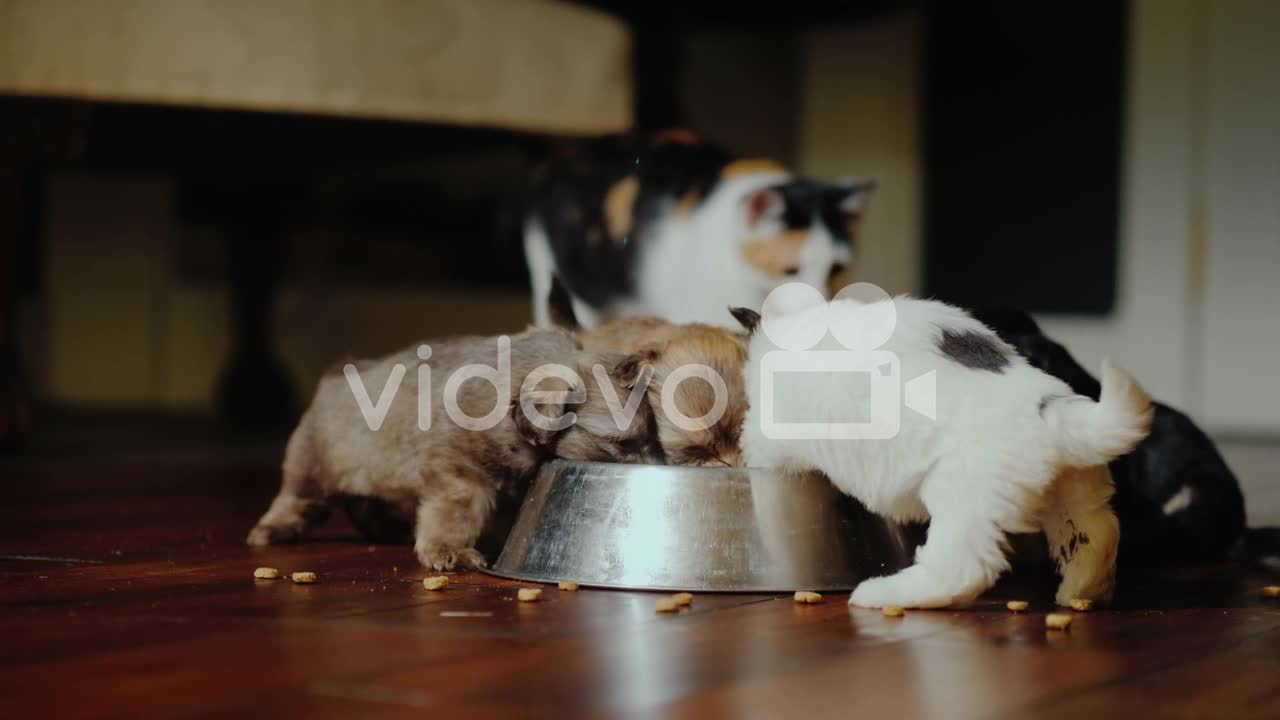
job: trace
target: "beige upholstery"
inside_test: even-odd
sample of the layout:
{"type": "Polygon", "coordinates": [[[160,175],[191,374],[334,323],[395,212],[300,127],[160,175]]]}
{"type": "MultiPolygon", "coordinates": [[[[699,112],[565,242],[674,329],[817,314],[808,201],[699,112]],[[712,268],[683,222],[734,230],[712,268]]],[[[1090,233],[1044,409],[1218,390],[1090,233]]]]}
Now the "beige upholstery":
{"type": "Polygon", "coordinates": [[[572,5],[534,0],[0,0],[0,93],[385,118],[572,134],[618,131],[630,126],[629,33],[613,18],[572,5]]]}

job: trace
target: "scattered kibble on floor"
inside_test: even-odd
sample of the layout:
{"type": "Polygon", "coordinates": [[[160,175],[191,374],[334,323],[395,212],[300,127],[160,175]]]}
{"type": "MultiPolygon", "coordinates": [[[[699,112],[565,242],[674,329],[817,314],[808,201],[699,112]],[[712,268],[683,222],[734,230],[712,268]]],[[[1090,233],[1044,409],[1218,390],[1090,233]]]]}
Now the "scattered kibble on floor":
{"type": "Polygon", "coordinates": [[[1007,609],[1013,612],[1020,612],[1025,611],[1029,606],[1028,601],[1014,600],[1006,603],[1007,609]]]}
{"type": "Polygon", "coordinates": [[[1061,630],[1067,630],[1072,621],[1072,616],[1068,614],[1056,613],[1051,613],[1045,616],[1045,624],[1048,629],[1061,630]]]}
{"type": "Polygon", "coordinates": [[[822,595],[816,592],[810,591],[796,591],[794,595],[794,602],[802,604],[816,604],[822,602],[822,595]]]}
{"type": "Polygon", "coordinates": [[[542,593],[542,589],[530,588],[519,588],[517,595],[518,602],[536,602],[540,600],[542,593]]]}
{"type": "Polygon", "coordinates": [[[279,577],[279,572],[276,568],[268,567],[260,567],[255,569],[254,574],[254,579],[275,579],[279,577]]]}
{"type": "Polygon", "coordinates": [[[450,579],[446,576],[431,576],[423,579],[422,583],[424,588],[431,591],[437,591],[443,589],[448,583],[450,579]]]}
{"type": "Polygon", "coordinates": [[[664,597],[658,599],[655,604],[655,611],[658,613],[674,613],[679,610],[680,605],[674,597],[664,597]]]}
{"type": "Polygon", "coordinates": [[[691,606],[694,600],[694,596],[690,593],[686,592],[681,592],[673,595],[672,597],[676,602],[678,606],[684,607],[691,606]]]}
{"type": "Polygon", "coordinates": [[[895,618],[904,616],[905,612],[904,608],[894,605],[885,605],[882,609],[882,614],[886,617],[895,618]]]}
{"type": "Polygon", "coordinates": [[[578,583],[574,581],[560,581],[558,584],[559,589],[563,591],[577,591],[579,587],[578,583]]]}
{"type": "Polygon", "coordinates": [[[303,584],[311,584],[317,582],[318,577],[316,573],[308,571],[292,572],[291,578],[294,583],[303,584]]]}
{"type": "Polygon", "coordinates": [[[1092,609],[1093,601],[1089,599],[1079,598],[1072,598],[1069,604],[1073,610],[1081,612],[1086,612],[1092,609]]]}

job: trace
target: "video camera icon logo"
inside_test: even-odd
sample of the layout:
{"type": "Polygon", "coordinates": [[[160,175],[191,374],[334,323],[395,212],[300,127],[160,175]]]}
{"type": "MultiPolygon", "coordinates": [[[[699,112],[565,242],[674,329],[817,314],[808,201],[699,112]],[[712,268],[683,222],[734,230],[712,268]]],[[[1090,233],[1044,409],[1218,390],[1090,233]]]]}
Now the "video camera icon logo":
{"type": "Polygon", "coordinates": [[[860,305],[856,313],[835,311],[818,290],[802,283],[788,283],[774,290],[763,304],[761,329],[777,349],[764,354],[760,363],[760,413],[762,433],[772,439],[890,439],[900,431],[902,405],[936,421],[936,374],[933,370],[903,384],[900,357],[892,351],[880,349],[893,336],[898,318],[893,299],[881,288],[871,283],[857,283],[843,288],[832,303],[848,299],[860,305]],[[856,422],[819,419],[780,422],[779,417],[781,378],[793,373],[836,374],[866,374],[868,381],[866,394],[850,398],[850,402],[866,404],[865,419],[856,422]],[[829,333],[839,345],[838,349],[818,349],[829,333]]]}

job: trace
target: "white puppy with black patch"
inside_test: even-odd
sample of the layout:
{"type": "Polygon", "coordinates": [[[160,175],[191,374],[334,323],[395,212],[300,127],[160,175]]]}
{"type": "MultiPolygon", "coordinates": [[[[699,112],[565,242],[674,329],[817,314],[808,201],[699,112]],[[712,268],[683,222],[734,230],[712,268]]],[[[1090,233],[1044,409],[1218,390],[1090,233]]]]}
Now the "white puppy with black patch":
{"type": "Polygon", "coordinates": [[[842,490],[876,513],[898,522],[930,520],[927,542],[918,549],[914,565],[892,575],[865,580],[853,591],[849,603],[860,606],[940,607],[969,602],[991,586],[1007,568],[1005,533],[1044,531],[1062,579],[1056,598],[1061,605],[1076,597],[1107,602],[1113,591],[1119,524],[1108,502],[1114,490],[1106,462],[1131,450],[1148,433],[1151,417],[1150,399],[1125,371],[1104,360],[1100,402],[1074,394],[1067,384],[1032,367],[995,333],[960,309],[941,303],[902,296],[892,300],[874,285],[852,285],[830,304],[809,287],[793,283],[774,292],[763,306],[764,318],[750,310],[734,309],[734,314],[752,333],[745,379],[750,406],[741,439],[748,466],[821,470],[842,490]],[[924,408],[925,414],[901,408],[899,388],[905,383],[907,405],[924,408]]]}

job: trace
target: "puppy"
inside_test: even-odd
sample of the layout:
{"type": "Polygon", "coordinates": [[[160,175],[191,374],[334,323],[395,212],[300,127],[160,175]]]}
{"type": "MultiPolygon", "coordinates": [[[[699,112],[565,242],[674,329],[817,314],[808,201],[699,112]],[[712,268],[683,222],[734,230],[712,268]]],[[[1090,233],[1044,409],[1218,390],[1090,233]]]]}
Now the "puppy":
{"type": "MultiPolygon", "coordinates": [[[[1109,463],[1116,486],[1115,507],[1125,531],[1119,554],[1120,564],[1161,565],[1222,561],[1245,532],[1245,503],[1238,482],[1210,438],[1188,417],[1174,408],[1155,402],[1151,433],[1132,452],[1109,463]]],[[[975,310],[973,315],[1015,348],[1032,365],[1068,383],[1074,392],[1098,400],[1102,387],[1062,346],[1045,335],[1028,314],[1011,310],[975,310]]]]}
{"type": "Polygon", "coordinates": [[[849,603],[861,606],[939,607],[967,602],[989,588],[1006,568],[1005,533],[1044,531],[1063,577],[1056,599],[1065,605],[1073,596],[1106,601],[1112,592],[1119,527],[1108,501],[1113,489],[1105,463],[1132,449],[1147,434],[1151,419],[1150,399],[1125,371],[1104,362],[1102,394],[1098,402],[1073,394],[1068,385],[1034,368],[985,326],[954,306],[906,297],[867,301],[840,299],[827,304],[816,291],[780,302],[782,309],[767,312],[762,324],[754,313],[737,311],[749,330],[761,324],[751,339],[745,380],[750,405],[741,441],[748,466],[822,470],[839,488],[874,512],[899,522],[931,521],[926,541],[917,553],[915,564],[891,576],[865,580],[854,590],[849,603]],[[885,388],[892,403],[902,402],[880,363],[898,362],[902,382],[934,373],[936,420],[903,408],[897,432],[883,432],[874,439],[831,428],[835,422],[851,427],[850,415],[864,421],[884,406],[885,388]],[[833,358],[840,367],[871,372],[834,372],[829,364],[818,372],[777,372],[770,375],[771,396],[764,397],[762,368],[783,367],[767,358],[785,346],[807,358],[833,358]],[[890,353],[896,362],[877,355],[873,368],[858,365],[866,355],[821,353],[851,348],[890,353]],[[771,424],[782,423],[817,423],[796,435],[771,424]]]}
{"type": "Polygon", "coordinates": [[[745,338],[717,327],[696,323],[666,327],[650,336],[650,342],[611,344],[618,336],[610,326],[631,324],[632,319],[618,319],[599,328],[606,335],[614,335],[606,340],[590,330],[579,337],[584,347],[605,350],[631,348],[633,353],[619,365],[619,375],[635,377],[649,367],[653,374],[646,393],[653,409],[659,441],[670,464],[735,467],[742,465],[740,435],[747,408],[742,371],[746,361],[745,338]]]}
{"type": "Polygon", "coordinates": [[[414,547],[421,564],[436,570],[483,565],[486,558],[474,547],[501,497],[523,493],[542,459],[553,456],[571,459],[642,463],[662,462],[652,415],[646,402],[634,402],[634,417],[615,416],[614,408],[626,406],[633,378],[617,379],[618,358],[580,351],[571,335],[560,330],[530,330],[510,338],[509,368],[504,368],[498,338],[459,337],[436,341],[328,373],[320,382],[313,401],[287,445],[280,492],[246,540],[252,546],[296,540],[310,527],[327,517],[327,497],[341,495],[375,498],[414,517],[414,547]],[[498,382],[501,369],[509,369],[511,400],[501,400],[495,383],[456,372],[465,366],[487,368],[498,382]],[[535,369],[555,364],[576,372],[577,378],[549,377],[522,387],[535,369]],[[368,390],[363,409],[351,374],[368,390]],[[430,410],[428,429],[422,430],[424,407],[430,410]],[[459,423],[493,424],[476,430],[459,423]]]}
{"type": "Polygon", "coordinates": [[[657,435],[667,460],[670,464],[737,467],[742,465],[739,437],[746,410],[746,394],[741,375],[746,361],[746,335],[703,323],[676,324],[654,317],[619,317],[587,330],[579,330],[570,298],[554,275],[548,303],[551,319],[557,326],[578,331],[578,340],[585,352],[622,353],[629,356],[618,365],[619,377],[639,378],[643,372],[652,372],[646,394],[656,422],[657,435]]]}

